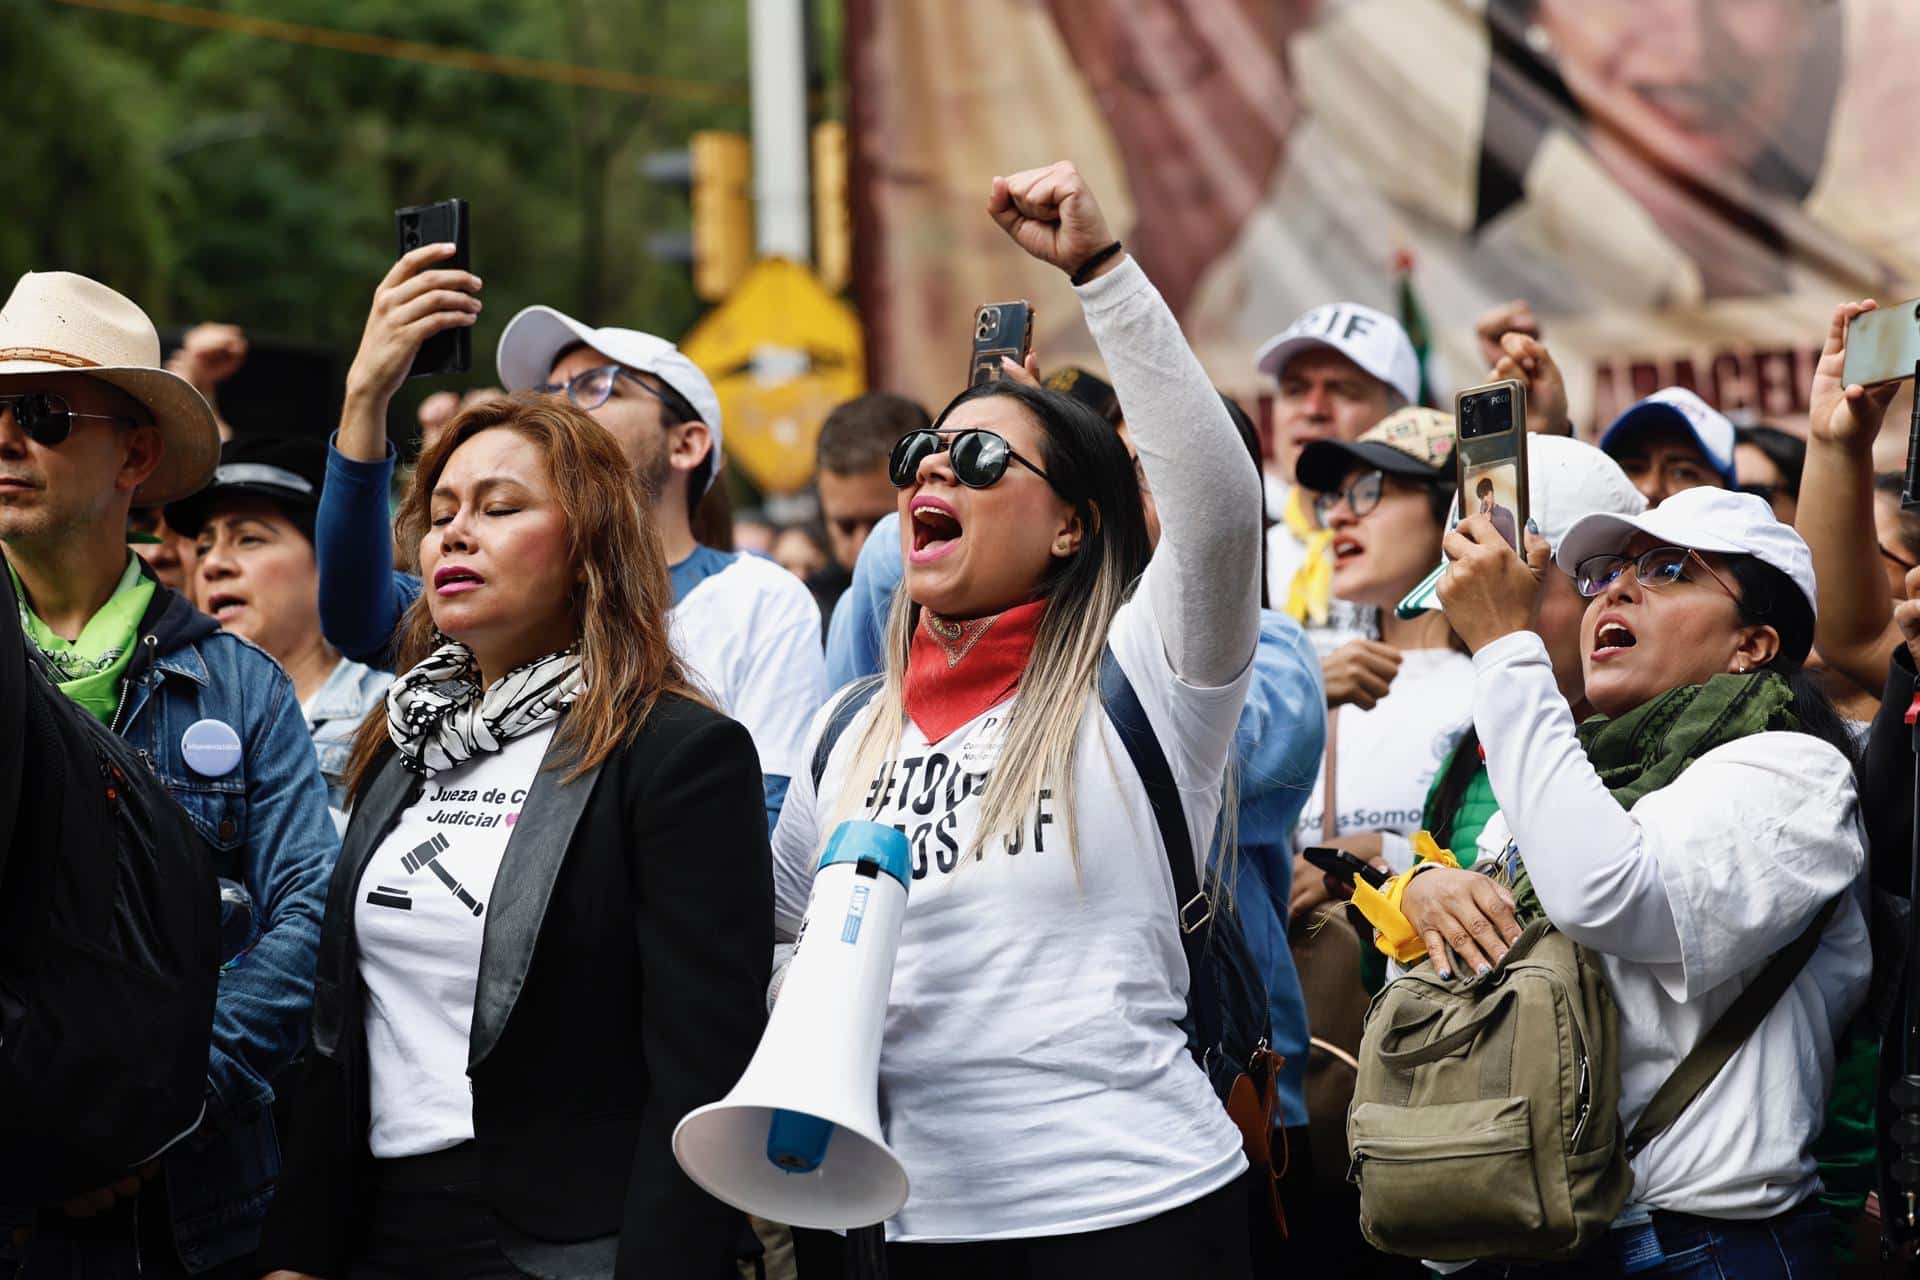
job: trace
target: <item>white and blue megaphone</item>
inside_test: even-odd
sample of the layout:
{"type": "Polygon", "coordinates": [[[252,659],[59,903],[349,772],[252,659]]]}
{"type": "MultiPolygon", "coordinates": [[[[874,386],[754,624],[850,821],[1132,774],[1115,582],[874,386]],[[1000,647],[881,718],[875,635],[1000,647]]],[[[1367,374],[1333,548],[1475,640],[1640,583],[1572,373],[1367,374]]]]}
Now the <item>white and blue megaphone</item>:
{"type": "Polygon", "coordinates": [[[909,843],[899,830],[871,822],[850,820],[837,827],[820,860],[796,947],[760,1044],[744,1075],[725,1098],[689,1113],[674,1130],[673,1151],[682,1168],[697,1185],[726,1203],[773,1222],[815,1229],[846,1229],[876,1224],[893,1216],[908,1199],[908,1180],[902,1165],[885,1144],[878,1113],[878,1067],[892,972],[905,914],[910,873],[909,843]]]}

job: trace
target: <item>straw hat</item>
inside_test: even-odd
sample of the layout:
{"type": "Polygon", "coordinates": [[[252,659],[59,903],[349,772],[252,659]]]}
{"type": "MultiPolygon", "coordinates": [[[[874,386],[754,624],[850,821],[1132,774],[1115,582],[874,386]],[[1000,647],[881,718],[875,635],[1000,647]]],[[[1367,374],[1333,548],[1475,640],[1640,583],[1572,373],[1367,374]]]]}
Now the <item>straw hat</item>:
{"type": "Polygon", "coordinates": [[[158,467],[134,494],[134,506],[156,506],[188,496],[206,484],[218,462],[220,442],[214,414],[200,393],[183,379],[161,368],[160,342],[154,326],[144,311],[126,297],[91,279],[67,272],[25,273],[0,311],[0,394],[6,394],[20,376],[78,372],[114,386],[144,405],[162,432],[163,448],[158,467]]]}

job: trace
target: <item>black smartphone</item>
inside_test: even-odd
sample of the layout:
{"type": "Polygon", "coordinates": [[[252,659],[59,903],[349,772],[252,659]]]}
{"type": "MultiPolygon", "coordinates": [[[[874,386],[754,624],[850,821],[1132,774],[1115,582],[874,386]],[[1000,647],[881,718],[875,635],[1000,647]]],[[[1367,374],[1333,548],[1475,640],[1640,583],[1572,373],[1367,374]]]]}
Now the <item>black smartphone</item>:
{"type": "Polygon", "coordinates": [[[1530,516],[1526,440],[1527,403],[1524,384],[1516,380],[1505,380],[1463,390],[1456,398],[1456,463],[1458,475],[1458,505],[1462,518],[1475,514],[1487,514],[1503,538],[1524,557],[1523,532],[1530,516]]]}
{"type": "Polygon", "coordinates": [[[976,312],[969,375],[969,386],[997,380],[1002,376],[1001,360],[1004,356],[1023,364],[1032,348],[1034,307],[1024,300],[982,305],[976,312]]]}
{"type": "Polygon", "coordinates": [[[1303,855],[1309,863],[1327,874],[1350,881],[1360,879],[1377,890],[1387,883],[1389,875],[1349,852],[1331,847],[1315,846],[1304,850],[1303,855]]]}
{"type": "MultiPolygon", "coordinates": [[[[403,255],[426,244],[453,243],[457,250],[452,257],[435,264],[435,269],[471,270],[468,207],[463,199],[449,199],[432,204],[398,209],[395,216],[399,253],[403,255]]],[[[420,348],[410,369],[409,378],[471,371],[471,328],[462,325],[431,336],[420,348]]]]}

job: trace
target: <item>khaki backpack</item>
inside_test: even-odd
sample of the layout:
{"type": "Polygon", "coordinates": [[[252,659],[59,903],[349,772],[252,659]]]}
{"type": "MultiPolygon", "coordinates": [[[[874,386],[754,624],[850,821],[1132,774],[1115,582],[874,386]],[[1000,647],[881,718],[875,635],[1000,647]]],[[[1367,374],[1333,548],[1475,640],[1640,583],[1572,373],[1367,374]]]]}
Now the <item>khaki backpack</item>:
{"type": "Polygon", "coordinates": [[[1380,1251],[1437,1261],[1551,1262],[1572,1259],[1605,1234],[1632,1191],[1629,1160],[1671,1124],[1763,1020],[1815,949],[1838,901],[1824,906],[1798,940],[1771,960],[1657,1090],[1629,1136],[1621,1133],[1618,1022],[1613,996],[1595,955],[1537,917],[1489,974],[1444,981],[1425,960],[1382,990],[1369,1009],[1348,1125],[1351,1179],[1359,1186],[1362,1233],[1380,1251]]]}

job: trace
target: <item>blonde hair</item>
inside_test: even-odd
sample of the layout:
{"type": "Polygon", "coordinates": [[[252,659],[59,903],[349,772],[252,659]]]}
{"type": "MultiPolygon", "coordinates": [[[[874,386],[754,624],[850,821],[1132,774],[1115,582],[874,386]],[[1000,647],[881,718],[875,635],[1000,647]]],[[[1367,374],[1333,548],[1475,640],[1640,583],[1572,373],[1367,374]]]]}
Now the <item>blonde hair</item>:
{"type": "MultiPolygon", "coordinates": [[[[1013,383],[993,383],[964,392],[940,415],[942,423],[961,403],[991,395],[1016,398],[1041,426],[1043,464],[1062,492],[1089,495],[1074,500],[1084,532],[1078,552],[1057,564],[1042,589],[1047,600],[1001,747],[980,800],[980,821],[964,856],[981,857],[990,838],[1013,839],[1019,835],[1043,789],[1058,797],[1071,857],[1077,870],[1079,849],[1074,788],[1078,735],[1090,699],[1096,695],[1102,658],[1113,619],[1133,591],[1150,555],[1135,466],[1110,424],[1070,397],[1013,383]]],[[[923,610],[910,599],[904,579],[893,598],[886,625],[882,685],[862,715],[848,779],[872,778],[897,753],[906,722],[904,688],[911,636],[923,610]]],[[[834,807],[836,823],[863,810],[863,787],[844,787],[834,807]]],[[[1222,794],[1221,847],[1232,851],[1232,763],[1222,794]]]]}

